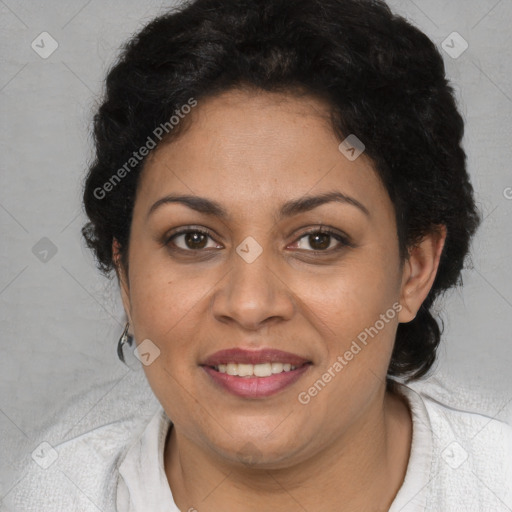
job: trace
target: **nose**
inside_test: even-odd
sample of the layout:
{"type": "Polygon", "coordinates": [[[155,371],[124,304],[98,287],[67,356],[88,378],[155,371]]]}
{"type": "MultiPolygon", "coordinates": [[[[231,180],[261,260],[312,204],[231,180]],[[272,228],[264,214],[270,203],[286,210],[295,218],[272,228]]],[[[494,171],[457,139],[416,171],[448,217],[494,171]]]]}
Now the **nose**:
{"type": "Polygon", "coordinates": [[[251,262],[246,261],[238,253],[233,252],[230,263],[231,269],[222,282],[222,287],[214,294],[212,308],[213,313],[216,319],[224,323],[234,322],[244,329],[254,331],[275,322],[289,320],[293,316],[295,309],[292,290],[288,287],[277,269],[272,267],[271,257],[264,251],[256,260],[251,262]]]}

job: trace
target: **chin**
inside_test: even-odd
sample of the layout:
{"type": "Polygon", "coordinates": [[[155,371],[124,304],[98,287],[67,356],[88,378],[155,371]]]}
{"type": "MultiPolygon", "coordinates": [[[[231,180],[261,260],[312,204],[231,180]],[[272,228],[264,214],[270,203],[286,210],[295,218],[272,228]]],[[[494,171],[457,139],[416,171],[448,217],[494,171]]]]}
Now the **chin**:
{"type": "MultiPolygon", "coordinates": [[[[245,435],[235,439],[229,435],[223,436],[223,442],[215,442],[210,439],[210,445],[217,454],[224,458],[234,462],[239,462],[250,467],[264,469],[277,469],[285,467],[289,465],[291,459],[296,457],[298,452],[300,452],[299,440],[290,431],[286,431],[277,436],[270,437],[264,433],[257,436],[245,435]]],[[[305,446],[309,443],[305,442],[305,446]]]]}

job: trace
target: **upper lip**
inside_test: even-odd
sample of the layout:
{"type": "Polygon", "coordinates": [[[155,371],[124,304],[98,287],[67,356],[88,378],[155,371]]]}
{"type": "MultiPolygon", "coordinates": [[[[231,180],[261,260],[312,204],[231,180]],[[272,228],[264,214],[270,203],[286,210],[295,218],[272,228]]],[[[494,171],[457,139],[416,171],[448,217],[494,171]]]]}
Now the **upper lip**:
{"type": "Polygon", "coordinates": [[[205,366],[217,366],[221,364],[236,363],[247,364],[278,363],[290,364],[294,366],[301,366],[310,361],[298,355],[280,350],[270,349],[250,350],[238,348],[221,350],[212,354],[205,359],[201,364],[205,366]]]}

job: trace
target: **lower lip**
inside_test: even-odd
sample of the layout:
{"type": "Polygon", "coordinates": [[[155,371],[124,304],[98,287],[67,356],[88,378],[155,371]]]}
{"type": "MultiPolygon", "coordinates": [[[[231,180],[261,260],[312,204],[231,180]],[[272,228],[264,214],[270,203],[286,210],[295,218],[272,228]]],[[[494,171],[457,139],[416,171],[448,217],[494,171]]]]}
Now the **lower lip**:
{"type": "Polygon", "coordinates": [[[294,370],[283,372],[266,377],[240,377],[221,373],[208,366],[201,366],[215,382],[227,391],[237,396],[245,398],[262,398],[270,396],[279,392],[296,382],[308,369],[311,364],[306,364],[294,370]]]}

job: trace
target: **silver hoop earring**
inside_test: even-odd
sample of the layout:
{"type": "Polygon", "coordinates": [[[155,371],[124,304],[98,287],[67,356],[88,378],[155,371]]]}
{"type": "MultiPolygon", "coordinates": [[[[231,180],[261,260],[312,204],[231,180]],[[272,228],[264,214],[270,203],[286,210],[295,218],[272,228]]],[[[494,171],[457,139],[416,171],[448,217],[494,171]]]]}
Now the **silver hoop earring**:
{"type": "Polygon", "coordinates": [[[118,357],[122,362],[126,364],[124,356],[123,349],[124,345],[128,345],[131,347],[133,344],[133,337],[128,333],[129,325],[128,321],[125,326],[124,330],[118,342],[117,349],[117,353],[118,357]]]}

